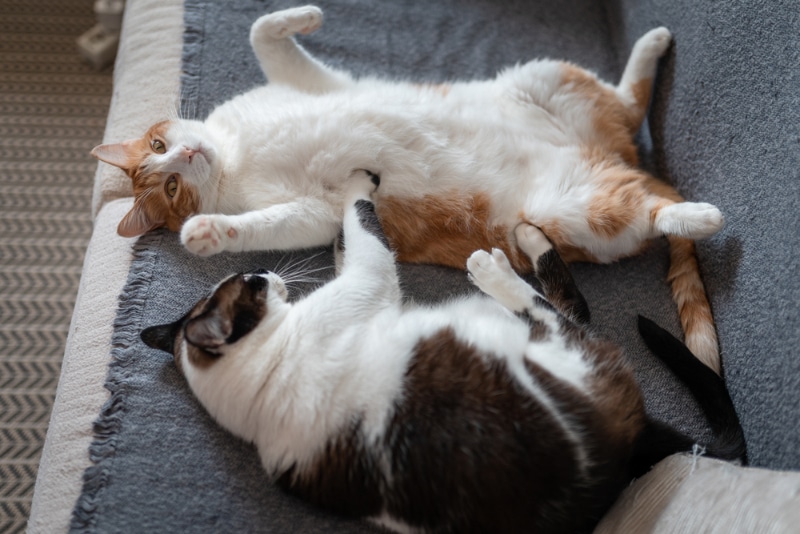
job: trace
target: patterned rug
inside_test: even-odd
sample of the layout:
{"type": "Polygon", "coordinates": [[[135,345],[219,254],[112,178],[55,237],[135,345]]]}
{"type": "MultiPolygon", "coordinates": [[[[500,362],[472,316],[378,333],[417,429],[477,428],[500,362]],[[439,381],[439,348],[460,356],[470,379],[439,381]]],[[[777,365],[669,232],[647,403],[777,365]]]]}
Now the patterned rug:
{"type": "Polygon", "coordinates": [[[75,39],[95,24],[92,0],[0,0],[0,532],[24,532],[30,507],[39,460],[60,371],[60,365],[80,277],[83,257],[92,229],[90,213],[92,182],[96,164],[87,152],[101,140],[111,93],[111,68],[98,73],[82,61],[76,51],[75,39]]]}

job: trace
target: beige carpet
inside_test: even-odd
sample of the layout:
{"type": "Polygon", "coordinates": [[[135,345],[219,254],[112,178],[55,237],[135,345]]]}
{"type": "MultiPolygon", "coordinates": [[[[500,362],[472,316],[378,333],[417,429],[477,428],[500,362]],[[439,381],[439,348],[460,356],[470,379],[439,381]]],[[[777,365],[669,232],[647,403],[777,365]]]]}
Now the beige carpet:
{"type": "Polygon", "coordinates": [[[61,359],[80,277],[84,253],[92,228],[90,211],[92,181],[96,164],[87,152],[101,140],[111,93],[111,68],[96,73],[76,54],[75,39],[94,25],[93,0],[0,0],[0,532],[21,532],[25,530],[39,459],[59,376],[61,359]]]}

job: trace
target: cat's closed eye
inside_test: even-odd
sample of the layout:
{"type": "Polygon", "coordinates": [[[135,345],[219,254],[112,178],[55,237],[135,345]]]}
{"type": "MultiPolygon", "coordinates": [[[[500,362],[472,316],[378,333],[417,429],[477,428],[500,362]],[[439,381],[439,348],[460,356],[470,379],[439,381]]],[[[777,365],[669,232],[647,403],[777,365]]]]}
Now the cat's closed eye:
{"type": "Polygon", "coordinates": [[[165,186],[165,190],[167,194],[170,198],[174,197],[176,193],[178,188],[177,175],[171,175],[168,179],[165,186]]]}
{"type": "Polygon", "coordinates": [[[166,147],[164,143],[160,140],[156,139],[152,141],[151,145],[154,151],[159,154],[164,154],[166,151],[166,147]]]}

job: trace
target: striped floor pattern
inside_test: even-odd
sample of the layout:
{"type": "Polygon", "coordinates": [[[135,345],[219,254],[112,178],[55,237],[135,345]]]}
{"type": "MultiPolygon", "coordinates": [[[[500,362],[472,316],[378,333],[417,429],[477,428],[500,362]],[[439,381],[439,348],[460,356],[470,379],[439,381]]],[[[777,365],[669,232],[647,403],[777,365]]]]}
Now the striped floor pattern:
{"type": "Polygon", "coordinates": [[[90,212],[92,182],[96,164],[87,152],[101,140],[111,94],[111,68],[96,73],[80,59],[75,46],[76,38],[94,25],[93,0],[0,0],[0,532],[25,532],[39,460],[60,370],[60,364],[80,277],[83,258],[92,227],[90,212]]]}

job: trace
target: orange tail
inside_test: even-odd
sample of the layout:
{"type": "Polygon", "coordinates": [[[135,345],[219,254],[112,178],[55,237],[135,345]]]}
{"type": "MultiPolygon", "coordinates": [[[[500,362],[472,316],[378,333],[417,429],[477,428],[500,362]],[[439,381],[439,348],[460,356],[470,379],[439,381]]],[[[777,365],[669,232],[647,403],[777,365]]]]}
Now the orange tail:
{"type": "Polygon", "coordinates": [[[673,298],[677,305],[680,319],[685,336],[685,343],[695,356],[718,374],[720,374],[720,362],[717,335],[711,310],[700,275],[694,242],[689,239],[668,235],[670,246],[670,267],[667,279],[672,285],[673,298]]]}

